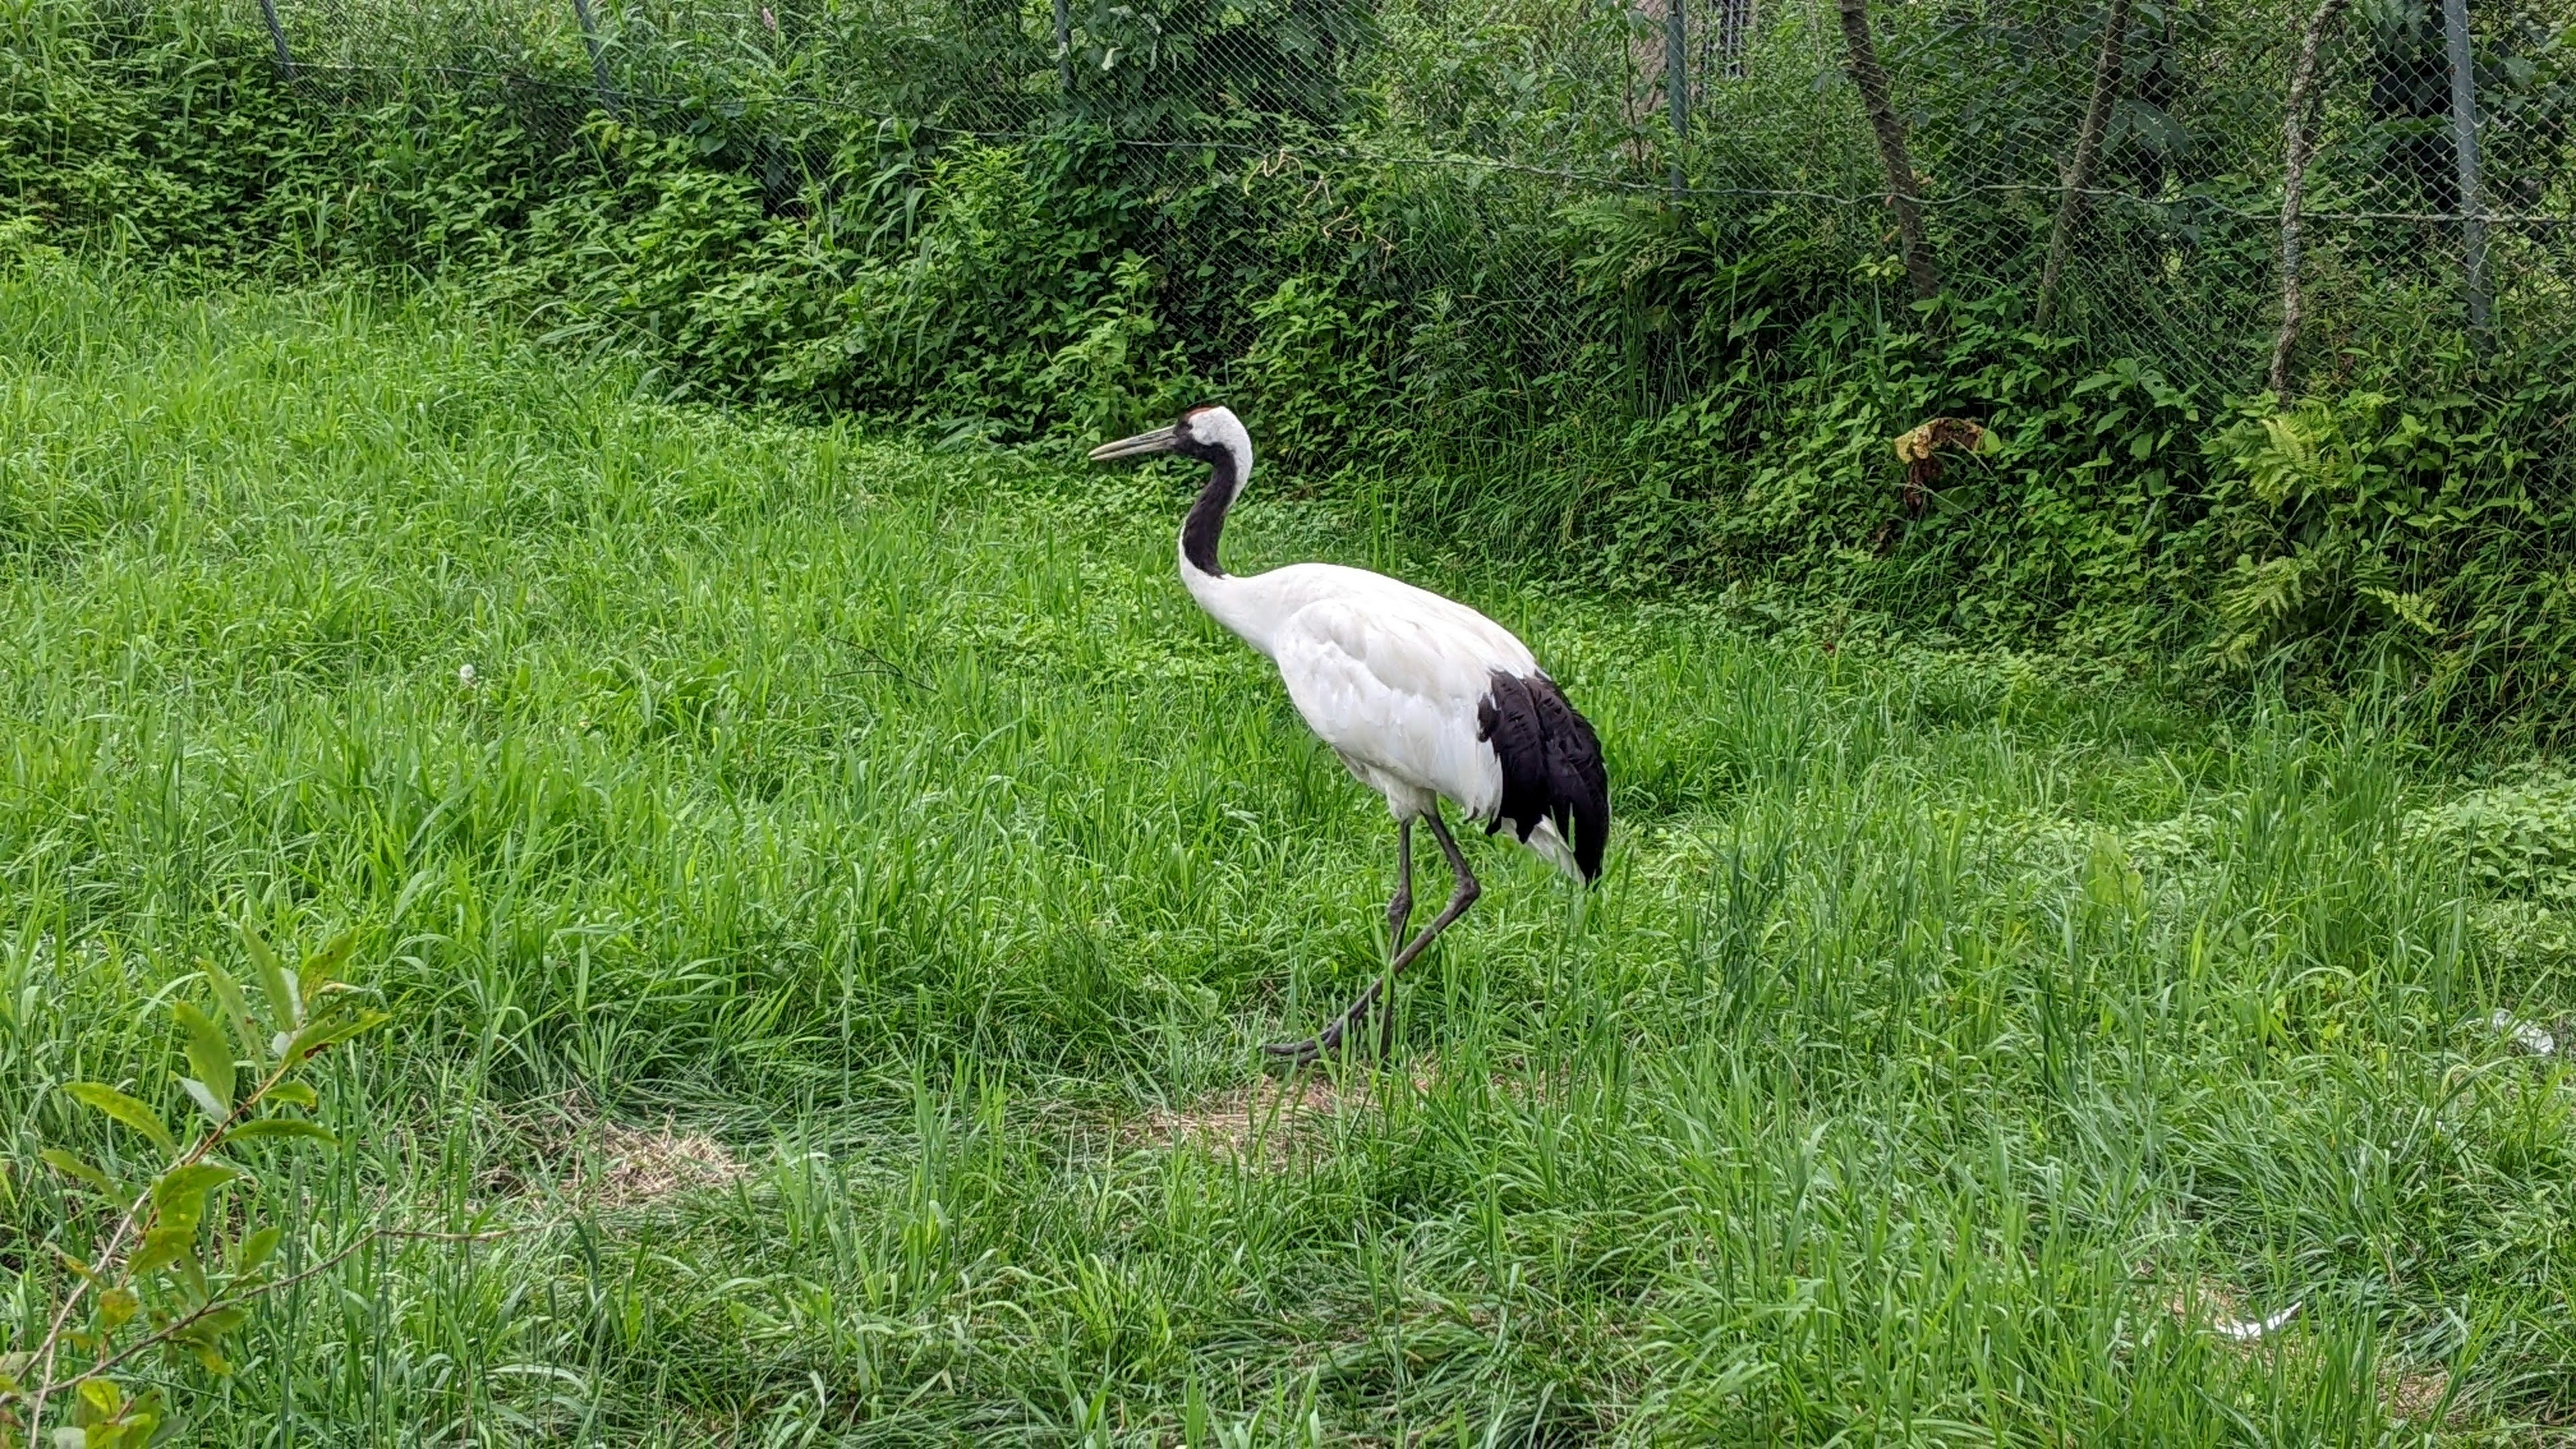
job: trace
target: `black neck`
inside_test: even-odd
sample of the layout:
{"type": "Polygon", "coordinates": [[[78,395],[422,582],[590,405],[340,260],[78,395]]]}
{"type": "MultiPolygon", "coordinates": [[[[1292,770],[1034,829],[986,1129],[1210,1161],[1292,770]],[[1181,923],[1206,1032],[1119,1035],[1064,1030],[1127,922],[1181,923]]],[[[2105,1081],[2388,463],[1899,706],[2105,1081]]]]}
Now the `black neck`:
{"type": "Polygon", "coordinates": [[[1210,461],[1211,472],[1208,481],[1184,521],[1181,537],[1182,555],[1196,570],[1213,577],[1225,576],[1218,560],[1218,547],[1225,518],[1239,488],[1236,461],[1231,450],[1220,450],[1210,461]]]}

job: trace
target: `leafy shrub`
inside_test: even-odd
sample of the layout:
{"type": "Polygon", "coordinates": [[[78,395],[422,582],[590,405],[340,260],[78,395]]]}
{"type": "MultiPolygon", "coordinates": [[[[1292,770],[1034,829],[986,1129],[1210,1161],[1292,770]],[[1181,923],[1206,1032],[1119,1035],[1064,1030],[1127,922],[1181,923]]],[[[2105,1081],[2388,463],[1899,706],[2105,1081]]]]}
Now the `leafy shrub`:
{"type": "Polygon", "coordinates": [[[1266,447],[1285,468],[1331,467],[1339,455],[1378,445],[1397,420],[1389,414],[1396,400],[1384,381],[1395,371],[1385,353],[1396,343],[1385,323],[1396,304],[1382,300],[1354,304],[1305,278],[1291,277],[1250,308],[1256,334],[1239,374],[1251,414],[1260,418],[1266,447]]]}
{"type": "Polygon", "coordinates": [[[2423,860],[2453,871],[2469,895],[2468,920],[2489,950],[2507,965],[2560,966],[2576,954],[2576,781],[2552,770],[2534,770],[2415,811],[2404,818],[2401,837],[2423,860]]]}
{"type": "Polygon", "coordinates": [[[2456,860],[2470,885],[2484,895],[2543,902],[2564,907],[2576,906],[2576,781],[2555,773],[2537,773],[2527,778],[2477,789],[2407,817],[2403,833],[2409,841],[2429,844],[2442,857],[2456,860]]]}
{"type": "Polygon", "coordinates": [[[336,977],[355,939],[346,934],[312,954],[283,959],[246,923],[240,932],[258,993],[255,999],[212,960],[200,964],[212,996],[213,1013],[183,999],[171,1003],[185,1067],[175,1083],[204,1123],[183,1141],[155,1105],[106,1082],[72,1082],[62,1093],[137,1139],[88,1156],[59,1145],[39,1154],[69,1187],[61,1235],[48,1244],[55,1272],[40,1334],[0,1355],[0,1443],[69,1442],[104,1449],[153,1443],[172,1413],[160,1386],[137,1391],[137,1364],[165,1358],[222,1376],[233,1371],[225,1346],[258,1297],[332,1267],[375,1234],[366,1230],[312,1266],[281,1277],[277,1255],[288,1225],[259,1219],[297,1206],[286,1195],[264,1193],[254,1165],[274,1149],[336,1142],[312,1117],[321,1100],[301,1075],[318,1056],[385,1021],[383,1014],[353,1007],[336,977]]]}
{"type": "MultiPolygon", "coordinates": [[[[1754,584],[1795,599],[1869,608],[1938,638],[2174,656],[2321,683],[2386,672],[2454,716],[2548,719],[2576,661],[2575,471],[2564,443],[2576,396],[2566,339],[2523,339],[2490,363],[2350,326],[2317,394],[2284,402],[2216,397],[2088,335],[2037,335],[2016,288],[1964,276],[1931,314],[1897,300],[1885,240],[1861,214],[1781,198],[1698,208],[1635,192],[1579,197],[1526,173],[1440,170],[1335,150],[1330,125],[1425,143],[1461,127],[1495,155],[1634,151],[1639,138],[1578,107],[1548,49],[1628,20],[1488,17],[1492,30],[1462,37],[1403,6],[1237,9],[1186,3],[1084,10],[1072,94],[1028,30],[879,35],[833,7],[787,16],[814,43],[768,58],[675,34],[654,38],[656,94],[596,111],[581,49],[568,33],[529,35],[453,84],[281,82],[260,32],[221,8],[35,0],[0,20],[22,56],[0,97],[0,181],[16,245],[70,245],[274,268],[350,266],[458,284],[556,339],[641,350],[673,392],[870,416],[1002,441],[1116,432],[1212,393],[1246,409],[1272,469],[1377,508],[1404,528],[1614,588],[1754,584]],[[1888,443],[1935,415],[1984,423],[1995,451],[1955,460],[1917,497],[1888,443]],[[1225,85],[1220,49],[1270,45],[1273,90],[1225,85]],[[824,78],[889,111],[799,103],[824,78]],[[1373,47],[1377,91],[1354,90],[1354,57],[1373,47]],[[1244,141],[1284,135],[1318,143],[1272,154],[1244,141]],[[953,133],[956,121],[1012,128],[1006,140],[953,133]]],[[[2149,105],[2114,166],[2187,178],[2207,217],[2103,224],[2102,245],[2151,266],[2174,245],[2264,268],[2264,238],[2225,219],[2255,180],[2149,105]]],[[[1832,167],[1844,159],[1746,155],[1729,164],[1832,167]]],[[[2013,225],[1967,207],[1944,225],[2013,225]]],[[[1906,32],[1927,57],[1957,37],[1906,32]]]]}
{"type": "Polygon", "coordinates": [[[2241,664],[2266,656],[2332,672],[2392,660],[2443,707],[2481,713],[2516,708],[2563,691],[2576,653],[2576,600],[2567,589],[2576,522],[2567,493],[2563,430],[2576,411],[2576,383],[2563,370],[2499,400],[2460,390],[2408,397],[2385,363],[2341,393],[2306,398],[2279,412],[2265,399],[2242,404],[2211,439],[2203,549],[2221,579],[2213,647],[2220,660],[2241,664]]]}

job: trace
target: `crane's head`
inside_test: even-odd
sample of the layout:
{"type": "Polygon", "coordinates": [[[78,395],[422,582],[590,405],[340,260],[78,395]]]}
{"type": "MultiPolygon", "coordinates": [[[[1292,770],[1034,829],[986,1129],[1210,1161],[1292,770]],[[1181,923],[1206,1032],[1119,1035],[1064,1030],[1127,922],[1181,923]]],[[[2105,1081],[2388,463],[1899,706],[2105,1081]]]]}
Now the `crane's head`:
{"type": "Polygon", "coordinates": [[[1205,405],[1185,410],[1173,425],[1109,443],[1090,451],[1090,459],[1102,461],[1161,453],[1177,454],[1209,464],[1208,477],[1182,526],[1181,549],[1185,578],[1191,570],[1211,579],[1224,577],[1218,558],[1218,541],[1225,517],[1250,476],[1253,455],[1248,435],[1239,419],[1224,406],[1205,405]]]}
{"type": "Polygon", "coordinates": [[[1236,487],[1248,478],[1253,457],[1248,434],[1240,420],[1229,409],[1219,405],[1204,405],[1186,410],[1175,424],[1093,448],[1088,457],[1097,462],[1161,453],[1177,454],[1213,464],[1230,458],[1235,466],[1236,487]]]}

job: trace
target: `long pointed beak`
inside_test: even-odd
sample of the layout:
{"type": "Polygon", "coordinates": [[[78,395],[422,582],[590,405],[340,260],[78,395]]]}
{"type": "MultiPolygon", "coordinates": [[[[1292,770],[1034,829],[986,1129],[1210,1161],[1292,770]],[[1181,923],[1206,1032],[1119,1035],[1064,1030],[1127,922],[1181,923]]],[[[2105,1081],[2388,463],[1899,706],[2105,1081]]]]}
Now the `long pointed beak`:
{"type": "Polygon", "coordinates": [[[1178,428],[1174,426],[1157,429],[1105,444],[1090,451],[1089,458],[1094,461],[1106,461],[1146,454],[1173,451],[1179,443],[1178,428]]]}

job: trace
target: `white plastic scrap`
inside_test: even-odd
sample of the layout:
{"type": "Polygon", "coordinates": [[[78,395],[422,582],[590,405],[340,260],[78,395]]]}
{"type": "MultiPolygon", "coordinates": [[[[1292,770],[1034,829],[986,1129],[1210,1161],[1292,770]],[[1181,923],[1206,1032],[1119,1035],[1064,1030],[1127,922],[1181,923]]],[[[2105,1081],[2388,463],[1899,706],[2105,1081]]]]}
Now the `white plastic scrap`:
{"type": "Polygon", "coordinates": [[[2223,1319],[2213,1320],[2212,1327],[2214,1331],[2232,1340],[2249,1341],[2259,1339],[2278,1330],[2292,1320],[2303,1305],[2301,1301],[2295,1303],[2263,1319],[2242,1321],[2223,1319]]]}
{"type": "Polygon", "coordinates": [[[2538,1024],[2519,1020],[2506,1010],[2498,1009],[2490,1016],[2488,1024],[2492,1030],[2507,1037],[2517,1046],[2528,1053],[2545,1056],[2555,1053],[2557,1043],[2552,1033],[2538,1024]]]}

